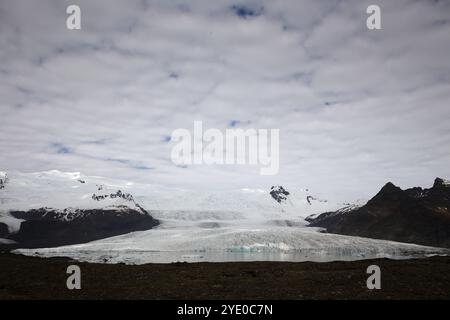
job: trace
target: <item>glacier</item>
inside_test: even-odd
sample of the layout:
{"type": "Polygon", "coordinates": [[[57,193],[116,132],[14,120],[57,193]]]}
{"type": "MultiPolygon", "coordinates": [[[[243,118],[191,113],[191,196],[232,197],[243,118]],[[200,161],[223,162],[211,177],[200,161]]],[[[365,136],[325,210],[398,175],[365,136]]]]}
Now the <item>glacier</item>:
{"type": "Polygon", "coordinates": [[[321,262],[342,260],[346,261],[376,258],[391,258],[398,259],[422,257],[445,253],[443,249],[379,240],[322,233],[315,230],[293,227],[259,228],[221,228],[205,230],[193,228],[159,228],[140,232],[136,232],[84,244],[44,249],[20,249],[15,251],[26,255],[50,257],[69,257],[79,261],[109,263],[143,264],[148,263],[194,262],[254,261],[312,261],[321,262]]]}
{"type": "Polygon", "coordinates": [[[82,244],[52,248],[30,249],[16,249],[15,253],[46,257],[62,256],[89,262],[137,264],[150,263],[192,262],[247,261],[316,261],[353,260],[385,257],[398,259],[416,257],[423,257],[436,254],[447,254],[447,250],[410,244],[324,233],[322,229],[307,227],[308,223],[304,218],[310,215],[339,209],[349,204],[317,199],[325,199],[324,195],[313,194],[308,189],[290,188],[285,200],[280,203],[274,200],[269,193],[270,189],[265,190],[252,188],[233,190],[196,192],[157,185],[139,184],[127,181],[84,175],[77,172],[52,171],[33,173],[12,172],[8,174],[8,183],[0,192],[0,222],[6,223],[11,230],[16,230],[21,223],[8,215],[8,210],[25,210],[42,207],[61,209],[72,208],[103,208],[113,206],[133,206],[137,203],[142,206],[155,218],[161,222],[160,226],[151,230],[135,232],[82,244]],[[118,190],[133,195],[134,202],[121,198],[107,198],[96,202],[91,195],[114,193],[118,190]]]}

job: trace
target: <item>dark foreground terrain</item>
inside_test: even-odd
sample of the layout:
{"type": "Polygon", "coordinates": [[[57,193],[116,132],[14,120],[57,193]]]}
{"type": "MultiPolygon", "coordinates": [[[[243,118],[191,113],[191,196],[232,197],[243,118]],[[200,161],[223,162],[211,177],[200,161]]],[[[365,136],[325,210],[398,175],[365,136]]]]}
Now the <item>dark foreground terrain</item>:
{"type": "Polygon", "coordinates": [[[314,263],[308,262],[299,263],[273,262],[151,264],[136,266],[80,263],[64,258],[40,258],[0,253],[0,299],[450,299],[450,257],[435,257],[424,259],[398,261],[383,259],[348,262],[314,263]],[[66,285],[66,268],[73,263],[81,267],[81,290],[67,290],[66,285]],[[368,290],[366,286],[366,269],[371,263],[381,267],[381,290],[368,290]]]}

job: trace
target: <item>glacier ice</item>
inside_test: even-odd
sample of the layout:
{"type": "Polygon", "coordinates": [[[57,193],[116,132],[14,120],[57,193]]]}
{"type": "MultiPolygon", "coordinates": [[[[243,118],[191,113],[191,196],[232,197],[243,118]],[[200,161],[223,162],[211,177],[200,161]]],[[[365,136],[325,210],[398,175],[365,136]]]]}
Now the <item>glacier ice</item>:
{"type": "Polygon", "coordinates": [[[19,221],[15,221],[7,214],[8,210],[23,210],[42,207],[63,208],[99,208],[107,206],[131,205],[129,200],[119,197],[107,197],[101,201],[93,201],[92,194],[112,194],[118,190],[132,194],[135,201],[140,204],[154,217],[161,221],[161,225],[154,229],[126,234],[83,244],[52,248],[16,250],[18,253],[43,256],[65,256],[84,261],[111,263],[122,262],[132,264],[155,262],[165,263],[179,261],[249,261],[264,260],[287,261],[316,261],[349,260],[383,257],[398,258],[448,253],[442,249],[395,242],[323,233],[320,229],[308,227],[304,218],[312,214],[339,209],[343,204],[326,201],[307,201],[307,191],[302,190],[290,191],[289,200],[280,204],[271,197],[268,190],[252,189],[227,190],[220,192],[195,192],[156,185],[137,184],[132,182],[88,176],[77,173],[65,173],[54,170],[30,174],[14,172],[10,174],[8,185],[0,191],[0,221],[5,221],[10,228],[17,228],[19,221]]]}
{"type": "Polygon", "coordinates": [[[302,227],[276,227],[244,228],[240,227],[212,229],[204,229],[192,227],[178,227],[176,228],[160,228],[113,237],[84,244],[44,249],[22,249],[17,251],[23,254],[48,256],[66,256],[83,261],[138,264],[156,262],[164,263],[180,261],[251,261],[264,260],[287,261],[319,261],[350,260],[385,257],[394,258],[416,257],[427,255],[444,253],[442,249],[387,241],[322,233],[302,227]]]}

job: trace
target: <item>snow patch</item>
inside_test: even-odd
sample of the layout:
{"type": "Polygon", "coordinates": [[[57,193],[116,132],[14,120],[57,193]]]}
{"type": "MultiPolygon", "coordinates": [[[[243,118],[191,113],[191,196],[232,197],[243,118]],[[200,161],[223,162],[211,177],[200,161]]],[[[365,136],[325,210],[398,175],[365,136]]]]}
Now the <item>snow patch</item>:
{"type": "Polygon", "coordinates": [[[9,212],[0,212],[0,223],[5,223],[3,224],[7,225],[9,233],[14,233],[19,231],[20,229],[20,227],[21,223],[25,220],[19,219],[18,219],[10,215],[9,212]]]}
{"type": "Polygon", "coordinates": [[[0,238],[0,244],[15,244],[16,242],[12,240],[8,239],[0,238]]]}

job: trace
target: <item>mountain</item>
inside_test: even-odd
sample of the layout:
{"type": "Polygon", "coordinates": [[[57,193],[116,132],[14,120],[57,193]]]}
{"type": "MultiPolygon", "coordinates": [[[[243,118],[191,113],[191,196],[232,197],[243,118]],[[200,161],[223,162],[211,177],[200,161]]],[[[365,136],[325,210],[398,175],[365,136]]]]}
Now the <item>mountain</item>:
{"type": "Polygon", "coordinates": [[[450,247],[450,183],[444,179],[436,178],[432,187],[427,189],[416,187],[404,190],[389,182],[370,200],[363,207],[347,210],[341,210],[324,213],[318,216],[311,216],[306,218],[312,227],[321,227],[332,233],[382,239],[440,247],[450,247]]]}
{"type": "Polygon", "coordinates": [[[144,214],[135,210],[126,207],[124,208],[92,209],[77,209],[70,212],[71,220],[66,220],[65,218],[61,219],[62,216],[67,217],[67,212],[46,208],[34,209],[27,211],[15,211],[9,212],[12,216],[24,220],[21,224],[19,232],[9,234],[6,238],[12,240],[16,241],[21,248],[53,247],[72,244],[78,244],[124,234],[135,231],[141,231],[151,229],[160,223],[148,214],[144,214]]]}
{"type": "Polygon", "coordinates": [[[303,217],[308,216],[314,212],[319,213],[330,208],[340,208],[348,205],[344,203],[329,201],[318,197],[312,193],[309,189],[295,189],[292,193],[282,186],[271,186],[269,193],[272,199],[276,201],[281,209],[282,212],[295,212],[303,217]]]}
{"type": "Polygon", "coordinates": [[[97,183],[91,184],[80,178],[78,174],[63,173],[55,171],[35,174],[18,174],[9,179],[0,192],[0,242],[10,247],[32,248],[57,246],[82,243],[132,232],[151,229],[159,224],[134,198],[131,194],[111,186],[105,186],[97,183]]]}
{"type": "Polygon", "coordinates": [[[323,196],[319,193],[295,186],[272,186],[272,188],[249,188],[218,190],[211,189],[199,190],[190,190],[155,184],[142,184],[118,179],[84,175],[78,172],[63,172],[56,170],[31,173],[11,172],[4,189],[0,190],[0,212],[15,210],[19,211],[46,207],[61,210],[73,208],[91,209],[125,205],[140,212],[139,205],[158,214],[162,212],[172,211],[197,212],[230,212],[239,213],[257,219],[266,216],[278,216],[288,218],[303,218],[314,213],[321,213],[328,210],[336,210],[345,205],[341,202],[322,200],[323,196]],[[274,199],[277,193],[280,199],[274,199]],[[290,195],[282,195],[282,192],[290,195]]]}

